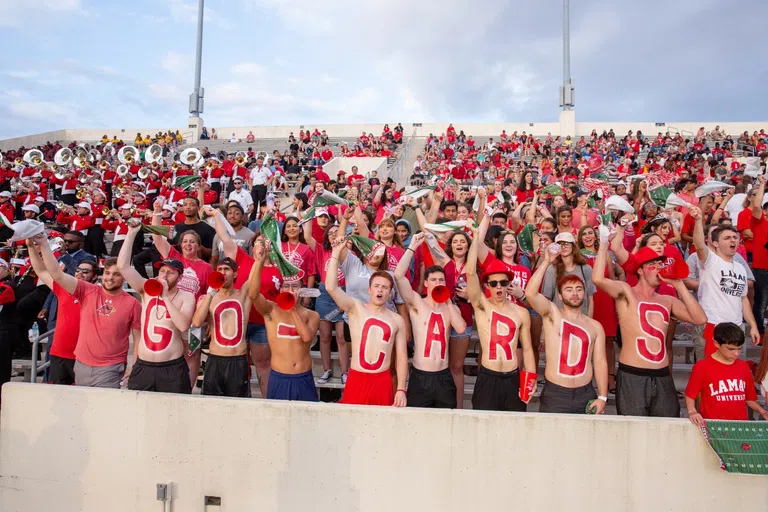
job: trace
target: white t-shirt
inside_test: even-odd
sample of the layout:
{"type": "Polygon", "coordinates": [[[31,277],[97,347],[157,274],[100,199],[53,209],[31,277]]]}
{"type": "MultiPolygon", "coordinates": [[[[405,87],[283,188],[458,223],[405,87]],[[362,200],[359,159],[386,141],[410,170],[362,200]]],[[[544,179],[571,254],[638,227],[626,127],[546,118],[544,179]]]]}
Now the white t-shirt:
{"type": "Polygon", "coordinates": [[[249,207],[253,204],[253,200],[250,192],[242,188],[239,193],[235,188],[229,195],[227,199],[229,201],[237,201],[247,213],[249,207]]]}
{"type": "Polygon", "coordinates": [[[252,185],[265,185],[269,178],[271,177],[272,173],[268,167],[263,166],[260,168],[256,167],[252,169],[250,174],[252,185]]]}
{"type": "Polygon", "coordinates": [[[741,326],[743,321],[742,298],[747,295],[747,272],[744,266],[736,261],[728,263],[709,249],[707,259],[703,265],[699,260],[699,285],[698,298],[701,305],[708,318],[708,323],[716,325],[725,322],[731,322],[741,326]]]}
{"type": "Polygon", "coordinates": [[[743,209],[742,205],[746,197],[745,193],[734,194],[734,195],[728,202],[725,207],[729,217],[731,219],[735,222],[739,214],[743,209]]]}
{"type": "MultiPolygon", "coordinates": [[[[689,268],[689,279],[698,281],[700,278],[698,261],[699,261],[697,253],[694,250],[688,257],[686,261],[689,268]]],[[[734,262],[740,263],[745,268],[747,276],[747,280],[750,281],[755,282],[755,276],[747,262],[740,254],[736,253],[733,258],[734,262]]],[[[691,292],[698,301],[698,291],[694,290],[691,292]]]]}

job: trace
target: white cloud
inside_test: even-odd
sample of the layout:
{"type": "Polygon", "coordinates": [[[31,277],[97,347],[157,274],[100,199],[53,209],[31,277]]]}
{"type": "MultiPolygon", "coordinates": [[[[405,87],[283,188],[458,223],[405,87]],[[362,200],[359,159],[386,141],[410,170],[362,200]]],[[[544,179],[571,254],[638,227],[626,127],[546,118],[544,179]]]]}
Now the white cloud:
{"type": "Polygon", "coordinates": [[[76,11],[85,12],[81,7],[81,0],[0,0],[0,27],[12,27],[16,28],[24,26],[26,23],[35,21],[51,13],[58,15],[64,13],[72,13],[76,11]]]}
{"type": "Polygon", "coordinates": [[[64,124],[79,121],[78,111],[77,107],[58,102],[36,101],[29,100],[10,103],[7,108],[11,113],[24,119],[39,120],[48,120],[52,118],[57,118],[60,123],[64,124]]]}
{"type": "Polygon", "coordinates": [[[39,72],[31,70],[27,70],[23,71],[19,70],[20,71],[7,71],[6,75],[12,78],[23,79],[29,79],[39,77],[39,72]]]}
{"type": "MultiPolygon", "coordinates": [[[[198,17],[198,2],[194,1],[189,2],[182,0],[166,0],[167,5],[172,21],[179,23],[197,23],[198,17]]],[[[204,23],[213,25],[223,29],[230,29],[230,23],[216,11],[208,7],[204,7],[204,23]]]]}
{"type": "Polygon", "coordinates": [[[177,86],[170,84],[165,84],[151,83],[149,85],[150,93],[153,98],[172,103],[186,102],[185,95],[183,91],[177,86]]]}
{"type": "Polygon", "coordinates": [[[183,54],[171,51],[167,51],[163,57],[161,63],[162,68],[172,73],[186,72],[191,70],[194,65],[194,56],[190,54],[183,54]]]}

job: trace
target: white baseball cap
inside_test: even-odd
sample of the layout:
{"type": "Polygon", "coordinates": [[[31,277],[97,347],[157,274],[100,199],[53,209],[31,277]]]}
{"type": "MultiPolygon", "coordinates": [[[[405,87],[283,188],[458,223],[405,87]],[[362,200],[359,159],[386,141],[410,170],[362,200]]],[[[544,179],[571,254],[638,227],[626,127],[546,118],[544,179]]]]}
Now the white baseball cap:
{"type": "Polygon", "coordinates": [[[572,233],[566,232],[562,232],[564,233],[560,233],[555,237],[555,241],[556,243],[563,242],[568,242],[573,244],[577,243],[572,233]]]}
{"type": "Polygon", "coordinates": [[[12,196],[11,192],[7,191],[4,191],[0,192],[0,197],[4,197],[11,198],[12,196]]]}
{"type": "Polygon", "coordinates": [[[31,211],[37,214],[41,213],[40,212],[39,207],[35,205],[31,204],[29,204],[22,207],[22,211],[31,211]]]}

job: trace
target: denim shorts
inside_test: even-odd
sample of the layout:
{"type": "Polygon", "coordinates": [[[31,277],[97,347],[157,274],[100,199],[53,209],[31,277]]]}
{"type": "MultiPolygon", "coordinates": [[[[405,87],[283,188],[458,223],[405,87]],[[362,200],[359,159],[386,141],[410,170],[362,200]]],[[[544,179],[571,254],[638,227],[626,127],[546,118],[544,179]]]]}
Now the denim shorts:
{"type": "Polygon", "coordinates": [[[468,325],[464,333],[458,333],[456,330],[452,328],[450,337],[453,338],[464,338],[462,337],[470,338],[472,334],[472,326],[468,325]]]}
{"type": "MultiPolygon", "coordinates": [[[[320,316],[321,321],[325,320],[334,323],[343,321],[343,312],[337,305],[326,290],[324,283],[321,283],[319,288],[320,290],[320,295],[315,302],[315,310],[320,316]]],[[[343,286],[341,289],[344,290],[343,286]]]]}
{"type": "Polygon", "coordinates": [[[259,324],[249,323],[247,327],[246,334],[246,342],[261,345],[268,345],[267,334],[266,328],[265,324],[259,324]]]}

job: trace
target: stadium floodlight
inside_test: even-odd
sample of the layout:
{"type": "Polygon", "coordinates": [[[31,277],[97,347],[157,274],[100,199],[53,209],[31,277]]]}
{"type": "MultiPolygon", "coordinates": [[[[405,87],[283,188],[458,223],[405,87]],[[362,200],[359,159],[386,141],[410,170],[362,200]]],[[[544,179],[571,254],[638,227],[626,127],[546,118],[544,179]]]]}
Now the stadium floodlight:
{"type": "Polygon", "coordinates": [[[189,104],[189,113],[197,117],[203,112],[204,100],[204,90],[200,87],[201,79],[201,70],[202,50],[203,30],[204,0],[199,0],[198,13],[197,45],[196,50],[195,77],[193,93],[190,95],[189,104]]]}
{"type": "Polygon", "coordinates": [[[570,43],[569,20],[569,0],[563,0],[563,84],[560,88],[560,106],[565,110],[571,110],[575,105],[574,89],[570,75],[570,43]]]}

